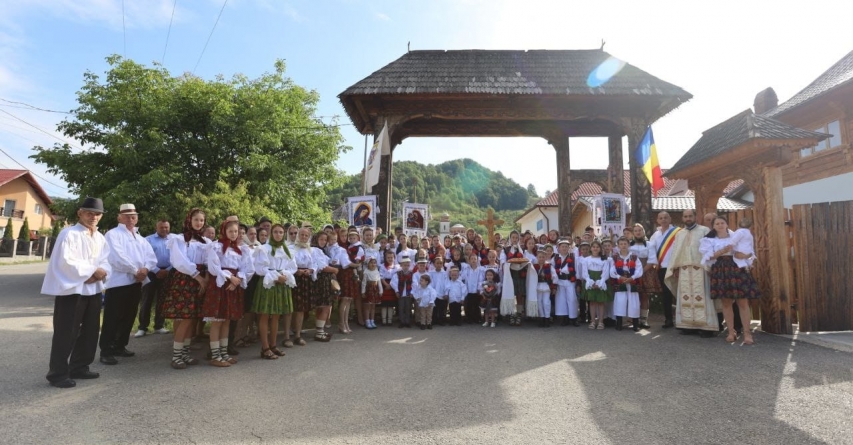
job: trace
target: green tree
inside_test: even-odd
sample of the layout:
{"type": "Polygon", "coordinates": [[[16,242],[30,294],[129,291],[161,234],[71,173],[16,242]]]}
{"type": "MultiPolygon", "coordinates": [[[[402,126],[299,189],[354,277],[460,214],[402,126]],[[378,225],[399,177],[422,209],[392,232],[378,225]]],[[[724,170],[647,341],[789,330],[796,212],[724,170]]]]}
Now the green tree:
{"type": "Polygon", "coordinates": [[[53,226],[52,231],[50,236],[54,238],[58,237],[58,236],[62,229],[62,223],[60,219],[59,220],[58,218],[53,226]]]}
{"type": "Polygon", "coordinates": [[[23,223],[23,224],[20,229],[18,236],[18,240],[22,242],[29,242],[30,240],[30,234],[28,222],[28,220],[25,216],[23,223]]]}
{"type": "Polygon", "coordinates": [[[13,224],[11,216],[7,221],[4,232],[3,239],[7,239],[10,240],[14,239],[13,230],[13,224]]]}
{"type": "Polygon", "coordinates": [[[528,183],[527,189],[528,195],[531,197],[538,197],[535,187],[531,182],[529,185],[528,183]]]}
{"type": "Polygon", "coordinates": [[[66,136],[81,141],[85,148],[81,151],[64,144],[46,148],[37,145],[33,158],[64,179],[76,195],[102,197],[108,214],[118,210],[120,203],[134,203],[141,213],[141,224],[153,229],[155,216],[165,216],[176,222],[182,221],[189,206],[199,206],[206,202],[201,197],[233,191],[256,207],[268,209],[272,219],[328,219],[327,210],[321,208],[327,187],[337,185],[341,176],[334,166],[340,153],[347,150],[337,127],[324,124],[315,114],[320,95],[295,84],[285,75],[285,62],[277,60],[274,71],[253,80],[238,74],[229,79],[219,76],[213,80],[205,80],[190,74],[174,76],[157,63],[151,68],[114,55],[106,58],[110,67],[104,80],[92,72],[85,72],[83,85],[78,94],[79,107],[56,127],[66,136]]]}

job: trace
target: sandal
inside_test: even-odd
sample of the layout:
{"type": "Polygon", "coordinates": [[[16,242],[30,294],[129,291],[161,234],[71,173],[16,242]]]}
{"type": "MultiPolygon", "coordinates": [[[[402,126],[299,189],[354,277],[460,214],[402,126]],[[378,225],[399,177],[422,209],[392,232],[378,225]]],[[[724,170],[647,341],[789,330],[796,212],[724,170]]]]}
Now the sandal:
{"type": "Polygon", "coordinates": [[[248,346],[248,342],[242,338],[237,340],[236,340],[233,346],[236,348],[237,347],[244,347],[248,346]]]}
{"type": "Polygon", "coordinates": [[[170,364],[170,366],[174,369],[186,369],[187,365],[186,364],[183,360],[172,360],[170,364]]]}
{"type": "Polygon", "coordinates": [[[293,342],[289,339],[285,339],[282,344],[283,347],[287,348],[291,348],[294,346],[293,342]]]}
{"type": "Polygon", "coordinates": [[[270,360],[274,360],[278,359],[278,356],[274,353],[272,352],[271,348],[263,348],[261,352],[261,358],[263,359],[270,360]]]}
{"type": "Polygon", "coordinates": [[[278,348],[274,346],[270,348],[269,348],[271,352],[275,354],[276,356],[281,357],[285,356],[286,354],[278,349],[278,348]]]}
{"type": "Polygon", "coordinates": [[[303,339],[300,337],[296,337],[293,343],[294,344],[302,346],[308,345],[307,344],[304,339],[303,339]]]}
{"type": "Polygon", "coordinates": [[[752,336],[751,336],[747,338],[744,338],[743,343],[745,345],[752,345],[754,344],[754,340],[752,336]]]}
{"type": "Polygon", "coordinates": [[[325,332],[318,332],[314,337],[314,341],[323,342],[328,342],[332,339],[332,334],[324,331],[325,332]]]}

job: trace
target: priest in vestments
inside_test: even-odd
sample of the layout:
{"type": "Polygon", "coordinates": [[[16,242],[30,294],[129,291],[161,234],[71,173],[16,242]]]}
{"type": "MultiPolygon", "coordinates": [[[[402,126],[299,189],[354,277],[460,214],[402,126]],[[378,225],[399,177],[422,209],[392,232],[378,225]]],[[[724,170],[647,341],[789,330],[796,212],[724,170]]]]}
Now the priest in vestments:
{"type": "Polygon", "coordinates": [[[685,210],[682,215],[685,228],[676,234],[672,249],[673,253],[664,281],[674,294],[676,302],[676,311],[675,324],[676,328],[691,332],[699,331],[703,337],[712,337],[718,330],[718,322],[714,302],[710,298],[710,284],[708,276],[701,264],[701,255],[699,251],[700,240],[710,231],[707,227],[697,224],[694,210],[685,210]]]}

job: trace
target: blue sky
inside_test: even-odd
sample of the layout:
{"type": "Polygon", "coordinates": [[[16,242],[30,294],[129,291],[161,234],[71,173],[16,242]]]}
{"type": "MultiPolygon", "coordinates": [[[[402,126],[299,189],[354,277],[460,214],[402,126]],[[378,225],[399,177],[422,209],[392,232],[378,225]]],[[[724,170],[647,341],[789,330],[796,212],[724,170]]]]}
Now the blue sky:
{"type": "MultiPolygon", "coordinates": [[[[772,85],[783,102],[853,48],[853,33],[849,33],[849,18],[853,9],[847,2],[825,1],[796,2],[744,1],[691,2],[675,1],[499,1],[495,0],[377,1],[337,0],[296,1],[276,0],[229,0],[222,11],[223,0],[107,0],[4,0],[0,6],[0,98],[54,110],[71,110],[85,70],[104,73],[106,55],[118,53],[142,63],[161,62],[174,74],[190,71],[205,78],[240,73],[253,77],[272,69],[275,59],[287,59],[288,74],[298,83],[321,94],[319,113],[327,123],[337,114],[341,124],[349,124],[336,97],[345,88],[404,54],[409,41],[412,49],[596,49],[604,38],[607,52],[691,92],[695,98],[654,125],[661,166],[670,167],[700,136],[702,131],[751,106],[755,93],[772,85]],[[222,14],[201,60],[202,49],[221,10],[222,14]]],[[[395,150],[395,160],[415,160],[432,163],[468,156],[526,185],[532,182],[540,193],[556,188],[555,152],[542,140],[533,138],[410,138],[395,150]]],[[[49,145],[56,141],[55,125],[64,115],[38,111],[0,100],[0,149],[54,184],[41,182],[51,195],[67,196],[62,182],[28,159],[33,145],[49,145]]],[[[572,139],[572,168],[605,168],[606,139],[572,139]]],[[[341,156],[338,166],[351,174],[362,167],[364,140],[350,125],[341,128],[353,150],[341,156]]],[[[0,153],[0,168],[19,168],[13,160],[0,153]]]]}

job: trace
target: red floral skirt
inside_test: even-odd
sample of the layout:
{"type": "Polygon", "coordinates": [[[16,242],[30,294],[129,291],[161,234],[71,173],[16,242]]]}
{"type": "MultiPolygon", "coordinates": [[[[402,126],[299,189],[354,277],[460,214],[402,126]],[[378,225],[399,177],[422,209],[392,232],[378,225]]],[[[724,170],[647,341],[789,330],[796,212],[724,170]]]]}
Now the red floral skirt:
{"type": "MultiPolygon", "coordinates": [[[[238,320],[243,317],[244,309],[244,289],[239,286],[233,290],[228,290],[229,284],[228,280],[222,287],[218,287],[216,283],[216,277],[211,276],[208,283],[201,315],[205,318],[210,318],[220,320],[238,320]]],[[[226,269],[236,274],[236,270],[226,269]]]]}
{"type": "Polygon", "coordinates": [[[661,295],[663,292],[662,284],[659,279],[657,271],[658,270],[652,269],[647,273],[644,272],[640,280],[639,291],[640,294],[649,296],[654,295],[661,295]]]}
{"type": "MultiPolygon", "coordinates": [[[[200,285],[197,280],[190,276],[182,273],[173,268],[170,272],[165,290],[165,294],[162,306],[162,310],[164,318],[175,319],[183,319],[200,318],[203,304],[204,296],[200,294],[200,285]]],[[[206,266],[200,265],[200,270],[206,274],[206,266]]]]}
{"type": "Polygon", "coordinates": [[[732,299],[756,299],[760,298],[760,293],[756,282],[751,274],[748,270],[738,267],[731,256],[720,256],[711,267],[710,276],[711,299],[729,298],[732,299]]]}
{"type": "Polygon", "coordinates": [[[355,298],[360,295],[360,283],[357,279],[357,276],[354,268],[343,268],[338,274],[338,280],[341,287],[341,297],[346,298],[355,298]]]}
{"type": "Polygon", "coordinates": [[[382,295],[381,290],[381,286],[380,282],[368,281],[365,287],[365,293],[363,296],[363,302],[369,304],[380,304],[382,295]]]}

